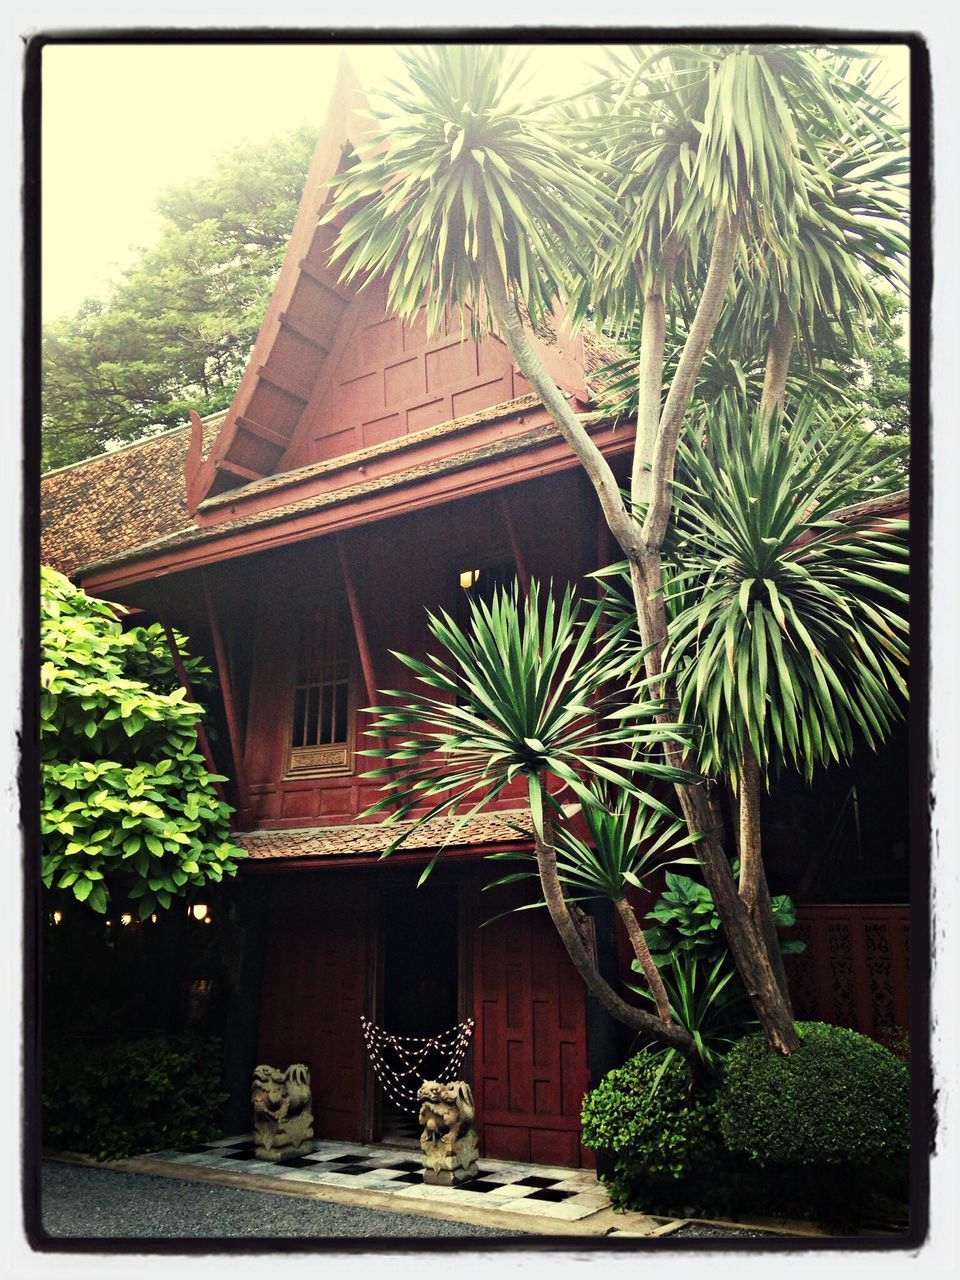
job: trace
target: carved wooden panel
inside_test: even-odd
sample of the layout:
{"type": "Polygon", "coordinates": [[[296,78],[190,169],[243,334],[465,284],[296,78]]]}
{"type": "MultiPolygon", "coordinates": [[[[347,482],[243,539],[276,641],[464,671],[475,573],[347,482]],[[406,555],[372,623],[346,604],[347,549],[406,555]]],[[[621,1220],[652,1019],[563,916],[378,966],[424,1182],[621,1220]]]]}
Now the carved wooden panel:
{"type": "Polygon", "coordinates": [[[894,1028],[909,1029],[909,908],[905,906],[811,905],[799,907],[797,923],[788,935],[806,941],[805,953],[785,958],[796,1016],[803,1020],[819,1020],[852,1028],[875,1039],[885,1040],[894,1028]]]}
{"type": "MultiPolygon", "coordinates": [[[[583,983],[571,965],[545,913],[521,911],[475,932],[475,1011],[474,1072],[481,1151],[490,1156],[566,1166],[592,1165],[592,1156],[579,1142],[581,1103],[589,1084],[583,983]]],[[[481,919],[504,907],[484,902],[481,919]]]]}

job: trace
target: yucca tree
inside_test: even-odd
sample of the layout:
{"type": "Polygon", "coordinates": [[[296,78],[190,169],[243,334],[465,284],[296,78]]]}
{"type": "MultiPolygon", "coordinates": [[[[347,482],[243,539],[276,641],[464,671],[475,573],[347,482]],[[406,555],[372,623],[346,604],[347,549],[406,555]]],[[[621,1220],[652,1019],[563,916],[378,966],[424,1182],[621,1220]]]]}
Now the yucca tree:
{"type": "MultiPolygon", "coordinates": [[[[603,108],[613,134],[594,144],[599,119],[577,120],[554,105],[519,105],[513,88],[518,70],[500,47],[433,46],[404,53],[408,81],[385,94],[368,142],[341,173],[328,217],[341,220],[335,252],[345,279],[362,285],[385,278],[394,312],[408,320],[425,304],[428,324],[436,328],[446,307],[468,308],[474,332],[494,326],[594,485],[605,520],[628,562],[647,675],[666,698],[665,721],[673,719],[662,661],[667,635],[660,554],[672,513],[677,449],[701,364],[718,328],[738,264],[753,243],[772,247],[777,265],[804,251],[799,233],[804,219],[817,221],[835,188],[824,182],[822,148],[851,132],[863,96],[856,85],[843,85],[824,54],[812,48],[730,44],[641,51],[603,108]],[[577,314],[591,304],[602,314],[622,314],[639,294],[643,308],[638,424],[631,493],[624,496],[604,455],[552,379],[529,340],[523,313],[535,322],[557,293],[573,297],[577,314]],[[678,297],[686,309],[686,336],[668,389],[662,379],[667,310],[678,297]]],[[[704,833],[697,849],[743,979],[772,1048],[788,1053],[799,1044],[764,943],[739,898],[724,845],[717,801],[704,786],[678,780],[677,795],[689,832],[704,833]]],[[[763,266],[739,272],[743,288],[761,288],[763,266]]],[[[683,764],[683,750],[669,737],[663,746],[668,763],[683,764]]]]}
{"type": "MultiPolygon", "coordinates": [[[[627,808],[605,819],[599,812],[601,785],[667,823],[666,843],[679,835],[677,822],[664,803],[642,785],[644,779],[675,781],[688,775],[658,759],[663,739],[685,742],[680,726],[657,723],[662,707],[630,673],[636,661],[615,627],[600,635],[601,610],[595,606],[583,620],[569,588],[558,602],[531,582],[527,599],[521,602],[519,590],[497,592],[491,604],[471,600],[469,625],[462,630],[447,613],[428,614],[430,631],[443,650],[424,661],[397,653],[429,692],[384,691],[397,702],[375,708],[371,734],[391,739],[391,746],[371,748],[364,754],[385,759],[386,764],[366,776],[382,779],[384,794],[367,814],[391,809],[388,824],[415,813],[419,825],[446,811],[457,815],[448,837],[518,778],[526,781],[538,876],[546,908],[573,963],[600,1004],[616,1019],[689,1055],[694,1049],[690,1036],[667,1018],[657,1018],[624,1002],[601,977],[587,950],[574,896],[565,891],[564,883],[581,888],[591,856],[595,871],[599,858],[557,830],[557,786],[601,831],[608,820],[625,833],[627,808]]],[[[633,849],[620,848],[616,888],[631,936],[647,946],[623,891],[635,865],[642,865],[640,842],[650,823],[631,833],[633,849]]],[[[386,851],[391,853],[410,835],[410,827],[386,851]]],[[[424,879],[443,850],[427,866],[424,879]]]]}
{"type": "Polygon", "coordinates": [[[907,624],[901,577],[907,570],[903,522],[873,517],[837,519],[850,500],[849,476],[855,471],[858,439],[842,436],[831,421],[818,421],[815,404],[807,400],[788,427],[765,442],[755,423],[708,414],[684,453],[686,479],[678,524],[670,641],[664,657],[676,681],[682,717],[703,727],[698,758],[705,774],[725,776],[739,797],[740,896],[759,925],[766,891],[761,852],[759,814],[762,783],[781,767],[801,772],[809,782],[817,767],[849,759],[858,741],[876,749],[903,713],[906,698],[907,624]]]}

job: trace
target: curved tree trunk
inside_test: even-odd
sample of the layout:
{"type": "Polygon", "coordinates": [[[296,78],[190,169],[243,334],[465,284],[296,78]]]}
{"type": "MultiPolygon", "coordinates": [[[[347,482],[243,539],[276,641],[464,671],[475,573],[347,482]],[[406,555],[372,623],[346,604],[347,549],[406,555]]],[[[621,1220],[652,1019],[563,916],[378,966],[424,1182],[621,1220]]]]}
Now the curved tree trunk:
{"type": "Polygon", "coordinates": [[[673,1021],[669,999],[663,979],[650,951],[644,935],[632,907],[625,897],[615,901],[615,905],[625,926],[638,963],[654,997],[660,1019],[667,1024],[673,1021]]]}
{"type": "Polygon", "coordinates": [[[571,960],[590,992],[613,1018],[634,1030],[649,1035],[661,1043],[676,1049],[686,1057],[691,1057],[695,1051],[693,1039],[686,1030],[672,1023],[668,1023],[628,1004],[617,995],[598,972],[588,953],[564,898],[556,867],[556,856],[549,817],[544,814],[544,839],[535,838],[535,849],[541,885],[548,912],[571,960]]]}

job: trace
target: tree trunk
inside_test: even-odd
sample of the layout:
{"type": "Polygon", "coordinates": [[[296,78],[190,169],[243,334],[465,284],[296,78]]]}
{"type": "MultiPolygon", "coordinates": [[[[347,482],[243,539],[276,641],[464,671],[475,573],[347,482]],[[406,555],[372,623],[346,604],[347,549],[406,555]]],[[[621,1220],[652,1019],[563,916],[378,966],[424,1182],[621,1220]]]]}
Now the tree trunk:
{"type": "Polygon", "coordinates": [[[615,901],[615,905],[624,923],[637,960],[653,995],[660,1019],[667,1024],[673,1022],[669,999],[662,977],[657,967],[632,907],[624,897],[615,901]]]}
{"type": "Polygon", "coordinates": [[[751,916],[755,917],[759,888],[759,877],[762,870],[760,824],[760,777],[759,766],[750,741],[746,738],[741,751],[739,797],[739,843],[740,866],[739,894],[751,916]]]}
{"type": "Polygon", "coordinates": [[[788,981],[774,921],[771,901],[762,859],[762,841],[760,819],[761,781],[759,767],[752,747],[748,739],[743,748],[740,775],[738,837],[740,860],[740,877],[739,892],[752,922],[764,941],[784,1002],[793,1017],[788,981]]]}
{"type": "Polygon", "coordinates": [[[771,427],[783,414],[787,378],[794,340],[794,326],[793,319],[786,298],[780,297],[778,315],[772,332],[768,350],[759,412],[761,434],[764,446],[768,444],[771,427]]]}
{"type": "Polygon", "coordinates": [[[548,912],[571,960],[590,992],[612,1017],[634,1030],[648,1035],[688,1057],[695,1053],[693,1038],[684,1028],[668,1023],[628,1004],[620,998],[599,974],[588,953],[564,898],[556,867],[556,855],[549,816],[544,813],[544,838],[535,837],[535,847],[541,886],[548,912]]]}
{"type": "Polygon", "coordinates": [[[634,516],[643,519],[642,505],[649,502],[652,495],[652,465],[660,419],[666,327],[665,303],[666,285],[664,278],[660,275],[645,292],[638,374],[638,408],[631,483],[631,494],[634,516]]]}

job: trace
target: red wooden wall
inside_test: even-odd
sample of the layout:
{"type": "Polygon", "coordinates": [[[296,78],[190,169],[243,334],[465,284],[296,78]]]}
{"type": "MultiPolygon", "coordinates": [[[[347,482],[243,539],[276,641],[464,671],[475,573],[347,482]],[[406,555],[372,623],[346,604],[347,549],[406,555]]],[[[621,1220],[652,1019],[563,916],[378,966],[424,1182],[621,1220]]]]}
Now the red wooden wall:
{"type": "MultiPolygon", "coordinates": [[[[422,313],[410,326],[388,315],[385,286],[374,287],[362,295],[342,324],[315,391],[297,429],[296,441],[284,460],[285,470],[353,452],[525,395],[530,389],[501,341],[491,335],[480,344],[462,336],[458,318],[452,317],[448,332],[428,339],[422,313]]],[[[321,307],[309,297],[310,279],[303,276],[295,300],[304,289],[301,322],[313,328],[321,307]]],[[[316,354],[305,349],[302,361],[316,360],[316,354]]],[[[295,367],[301,358],[295,352],[291,358],[295,367]]]]}

